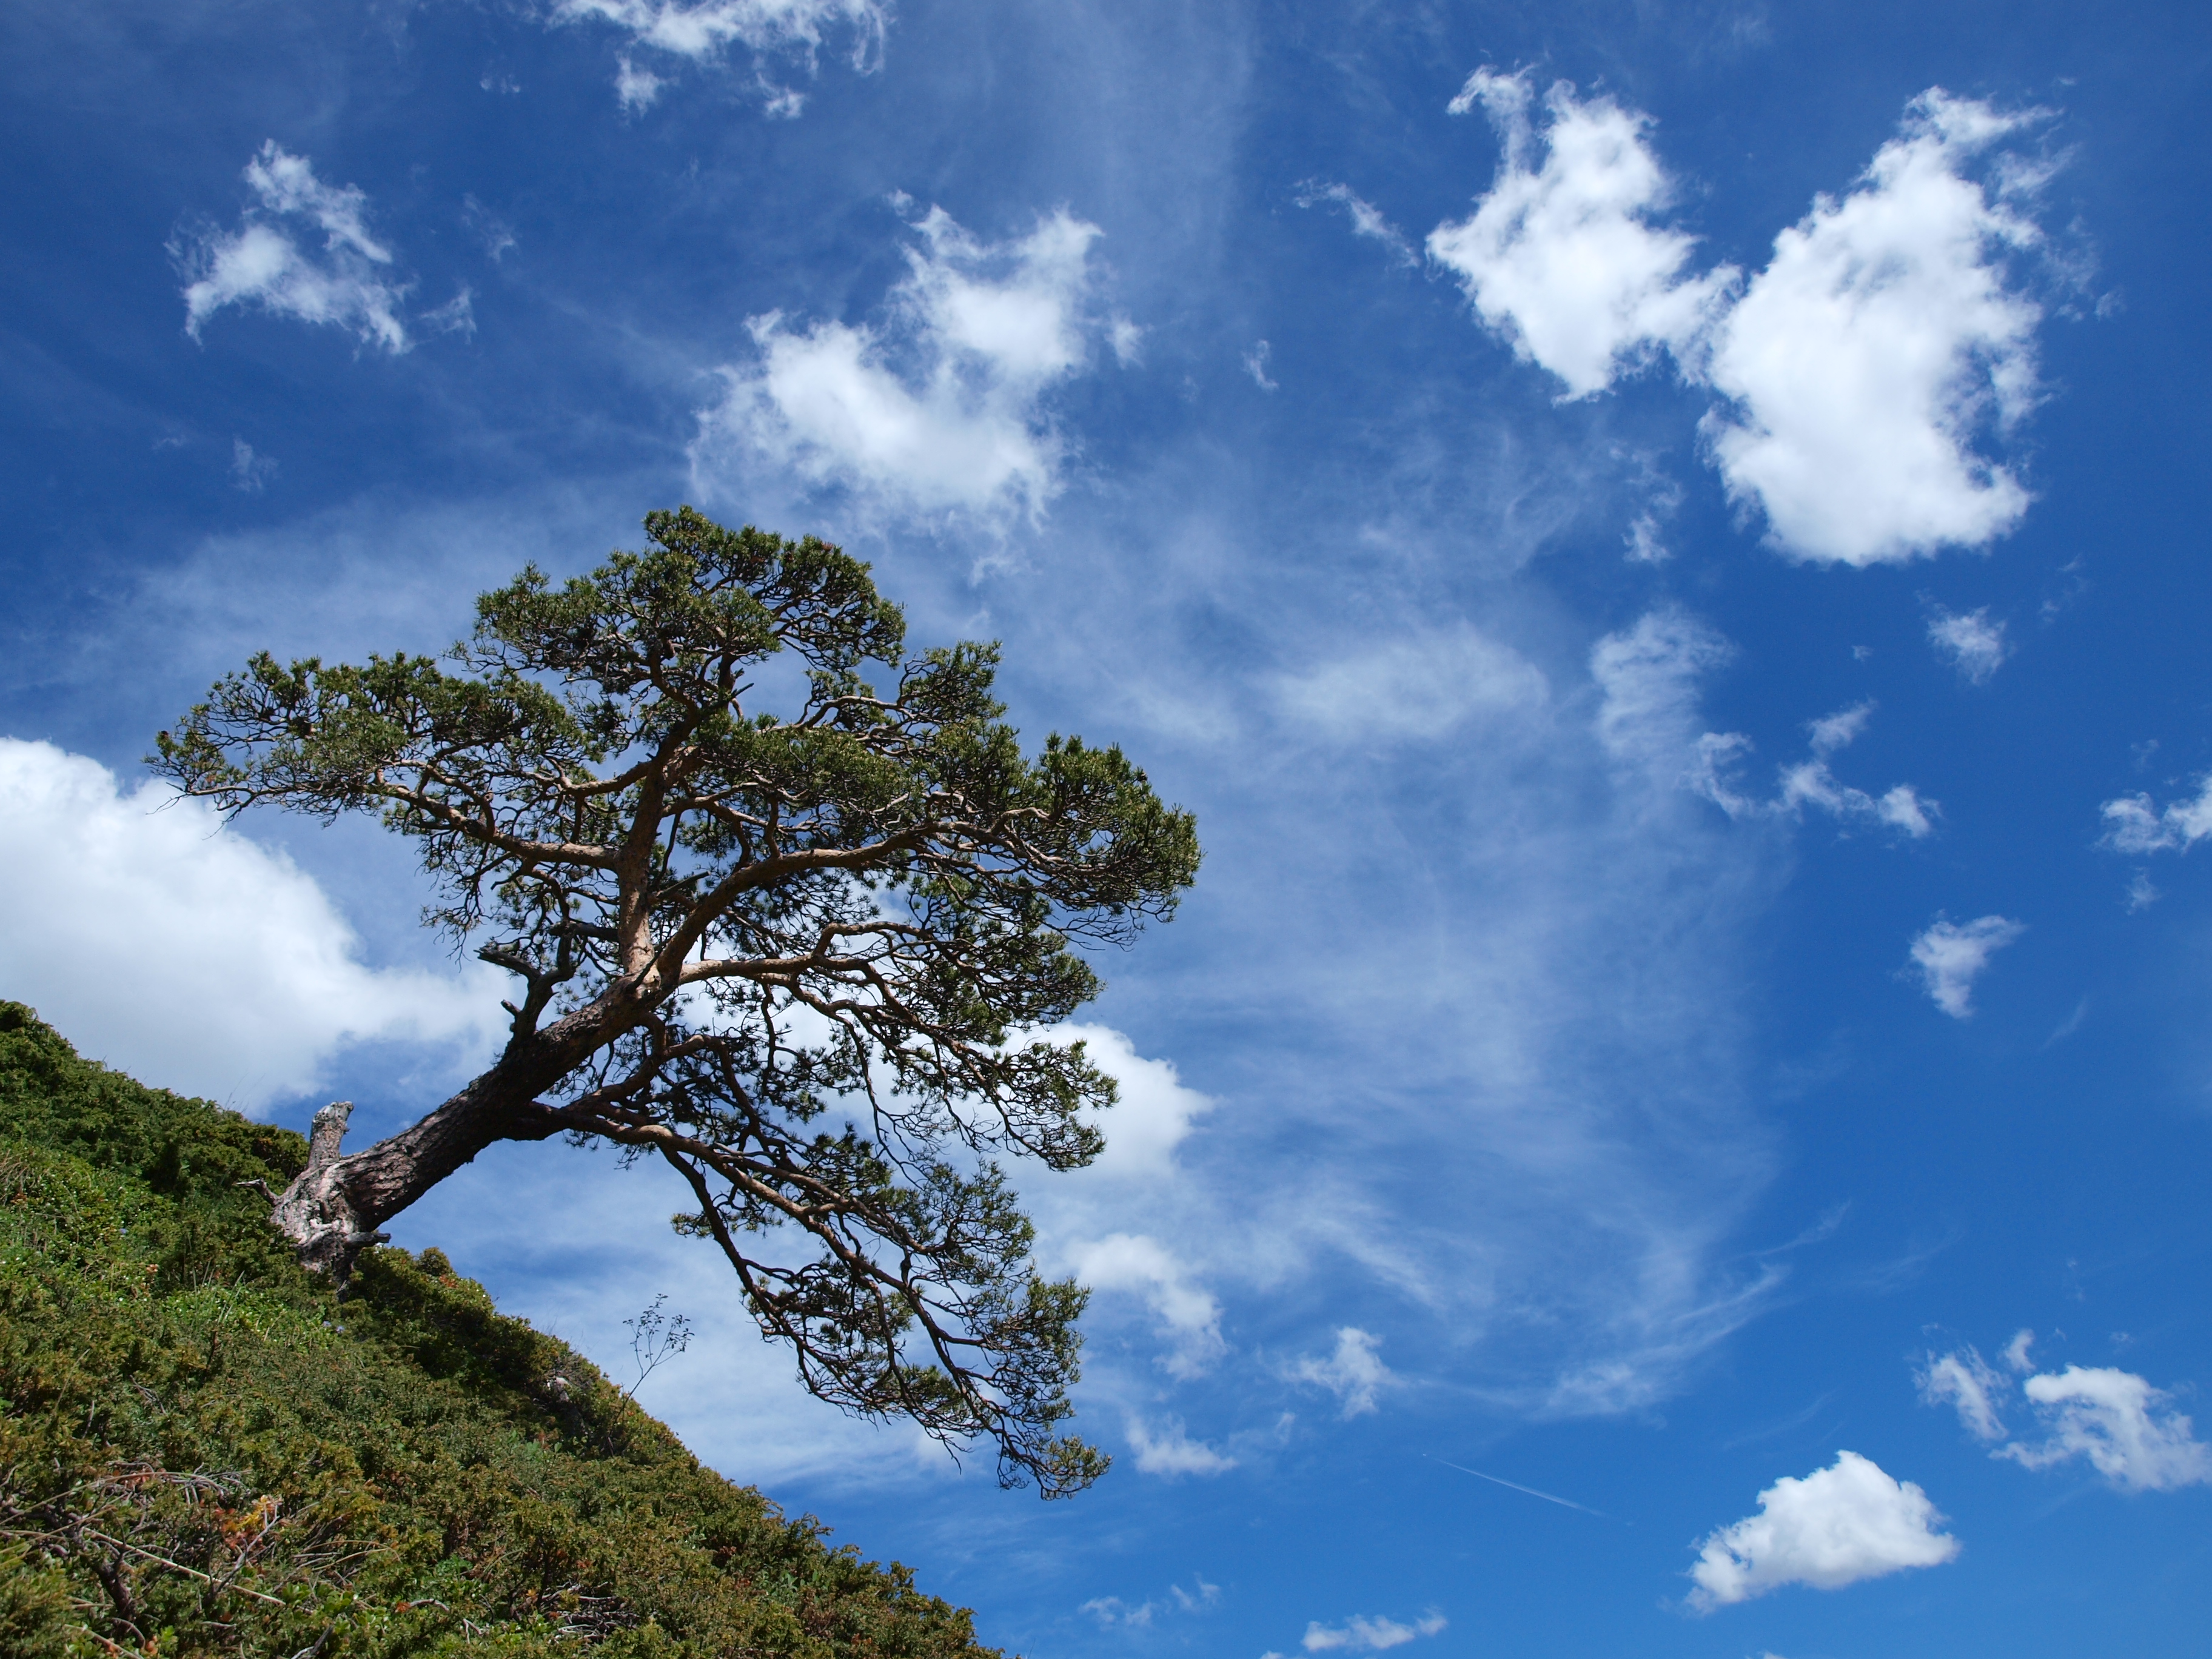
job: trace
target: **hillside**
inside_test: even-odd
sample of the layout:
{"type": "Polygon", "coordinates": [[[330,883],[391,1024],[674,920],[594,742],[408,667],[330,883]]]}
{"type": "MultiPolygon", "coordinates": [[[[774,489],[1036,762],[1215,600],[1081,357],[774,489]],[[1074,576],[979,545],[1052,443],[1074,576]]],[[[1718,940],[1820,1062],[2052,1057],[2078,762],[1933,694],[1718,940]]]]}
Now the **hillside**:
{"type": "Polygon", "coordinates": [[[483,1287],[454,1275],[441,1252],[370,1251],[343,1303],[297,1267],[266,1225],[255,1179],[279,1188],[306,1158],[302,1137],[144,1085],[83,1059],[22,1005],[0,1002],[0,1651],[15,1659],[118,1653],[304,1656],[581,1654],[608,1659],[722,1656],[981,1656],[968,1613],[917,1590],[902,1567],[879,1567],[706,1468],[571,1348],[495,1311],[483,1287]]]}

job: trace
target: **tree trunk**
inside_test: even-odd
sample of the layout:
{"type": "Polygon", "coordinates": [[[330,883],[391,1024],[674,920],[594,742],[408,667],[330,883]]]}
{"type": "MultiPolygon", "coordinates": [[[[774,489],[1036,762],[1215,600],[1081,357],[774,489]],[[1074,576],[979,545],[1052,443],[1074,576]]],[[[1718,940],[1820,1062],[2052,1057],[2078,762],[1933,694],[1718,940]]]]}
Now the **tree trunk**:
{"type": "Polygon", "coordinates": [[[319,1110],[313,1120],[307,1164],[273,1202],[270,1223],[293,1243],[302,1265],[343,1285],[361,1250],[389,1240],[380,1224],[404,1209],[487,1147],[501,1140],[542,1140],[569,1126],[557,1109],[537,1101],[518,1073],[553,1073],[545,1082],[556,1082],[567,1067],[512,1066],[506,1058],[410,1127],[349,1157],[339,1154],[352,1103],[337,1101],[319,1110]]]}
{"type": "Polygon", "coordinates": [[[538,1099],[647,1014],[655,1000],[633,982],[617,984],[544,1030],[515,1036],[495,1065],[408,1128],[351,1156],[338,1152],[352,1104],[335,1102],[319,1111],[313,1121],[307,1165],[273,1202],[271,1224],[294,1244],[302,1265],[343,1283],[361,1250],[387,1239],[380,1226],[498,1140],[539,1141],[574,1127],[570,1118],[538,1099]]]}

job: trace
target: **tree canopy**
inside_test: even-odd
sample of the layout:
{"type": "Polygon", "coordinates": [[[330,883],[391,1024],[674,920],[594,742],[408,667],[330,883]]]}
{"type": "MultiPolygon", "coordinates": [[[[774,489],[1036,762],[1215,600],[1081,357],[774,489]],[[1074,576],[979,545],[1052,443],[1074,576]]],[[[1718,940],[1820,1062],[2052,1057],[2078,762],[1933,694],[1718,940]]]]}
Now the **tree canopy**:
{"type": "Polygon", "coordinates": [[[1085,1291],[1036,1271],[1030,1224],[999,1161],[1012,1155],[1068,1170],[1096,1157],[1114,1080],[1050,1030],[1101,988],[1076,946],[1121,942],[1172,913],[1200,859],[1192,817],[1166,805],[1121,751],[1054,735],[1027,756],[992,693],[998,648],[972,642],[908,655],[902,619],[860,562],[821,540],[723,528],[688,507],[646,518],[649,547],[558,585],[534,568],[478,600],[476,629],[442,659],[397,653],[354,666],[256,657],[159,738],[158,770],[231,813],[266,803],[325,817],[366,811],[415,842],[441,896],[430,920],[517,979],[508,1038],[495,1065],[406,1130],[343,1156],[344,1107],[319,1113],[307,1167],[271,1206],[304,1261],[342,1278],[384,1222],[495,1141],[569,1134],[660,1157],[684,1177],[696,1203],[675,1224],[720,1247],[764,1334],[790,1344],[808,1389],[863,1415],[905,1414],[948,1445],[993,1442],[1001,1480],[1061,1495],[1096,1479],[1104,1458],[1059,1426],[1069,1414],[1085,1291]],[[805,665],[805,694],[783,714],[756,707],[751,674],[787,649],[805,665]]]}

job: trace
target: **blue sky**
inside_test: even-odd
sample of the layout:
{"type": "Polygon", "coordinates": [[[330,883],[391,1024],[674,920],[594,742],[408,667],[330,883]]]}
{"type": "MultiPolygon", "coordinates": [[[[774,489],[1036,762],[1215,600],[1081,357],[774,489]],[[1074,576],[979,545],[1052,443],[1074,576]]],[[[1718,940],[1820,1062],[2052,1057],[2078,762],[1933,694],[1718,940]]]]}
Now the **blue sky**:
{"type": "Polygon", "coordinates": [[[437,648],[521,562],[585,569],[664,505],[830,537],[872,561],[921,641],[1001,638],[1014,718],[1125,745],[1199,821],[1208,861],[1178,920],[1112,960],[1086,1024],[1126,1095],[1098,1167],[1026,1182],[1048,1262],[1096,1285],[1080,1421],[1118,1460],[1095,1492],[1049,1507],[802,1396],[647,1172],[543,1146],[487,1154],[398,1225],[623,1374],[627,1318],[664,1291],[702,1334],[642,1394],[707,1459],[975,1609],[985,1639],[1030,1654],[1920,1655],[2195,1651],[2212,1605],[2212,658],[2204,650],[2211,28],[2189,7],[990,5],[902,0],[604,1],[13,7],[3,30],[0,476],[10,511],[0,687],[0,988],[138,1075],[294,1123],[336,1095],[382,1133],[432,1104],[487,1053],[501,986],[417,930],[418,881],[374,828],[162,811],[139,763],[154,732],[244,655],[437,648]]]}

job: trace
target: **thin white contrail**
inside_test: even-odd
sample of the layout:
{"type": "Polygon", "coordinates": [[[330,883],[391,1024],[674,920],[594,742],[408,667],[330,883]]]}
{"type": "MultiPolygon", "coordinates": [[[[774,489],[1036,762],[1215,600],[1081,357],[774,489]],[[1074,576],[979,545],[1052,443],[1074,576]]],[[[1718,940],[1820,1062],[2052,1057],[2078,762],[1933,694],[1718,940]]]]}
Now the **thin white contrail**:
{"type": "Polygon", "coordinates": [[[1445,1467],[1567,1508],[1621,1524],[1632,1524],[1561,1497],[1524,1486],[1437,1458],[1430,1457],[1445,1467]]]}

